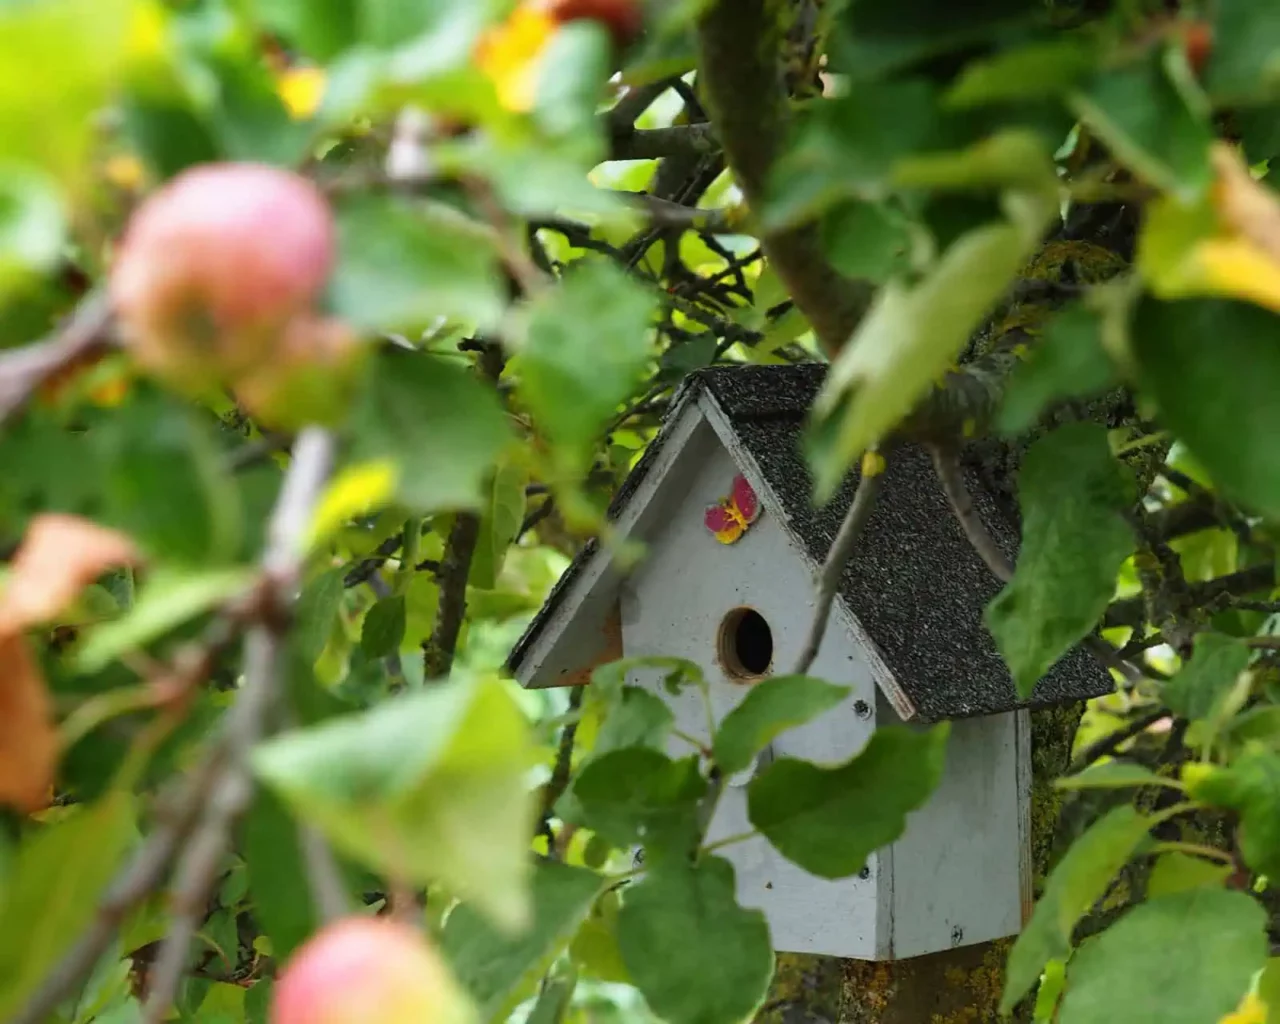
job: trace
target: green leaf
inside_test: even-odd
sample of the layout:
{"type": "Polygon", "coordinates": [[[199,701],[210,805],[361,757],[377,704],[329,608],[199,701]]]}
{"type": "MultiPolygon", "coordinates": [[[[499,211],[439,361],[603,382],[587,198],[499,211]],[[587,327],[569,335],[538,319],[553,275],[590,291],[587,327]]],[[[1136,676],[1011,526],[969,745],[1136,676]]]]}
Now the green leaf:
{"type": "Polygon", "coordinates": [[[783,676],[768,679],[751,687],[746,697],[725,716],[716,733],[713,748],[715,761],[726,775],[732,775],[749,767],[754,757],[782,732],[813,720],[832,708],[851,693],[851,689],[806,676],[783,676]]]}
{"type": "Polygon", "coordinates": [[[1161,690],[1166,706],[1176,714],[1194,721],[1211,717],[1234,686],[1238,677],[1248,666],[1250,659],[1250,649],[1237,639],[1214,633],[1201,633],[1195,637],[1192,655],[1173,678],[1163,684],[1161,690]]]}
{"type": "Polygon", "coordinates": [[[327,644],[345,592],[343,569],[330,569],[317,576],[303,588],[295,607],[294,643],[300,655],[310,667],[319,658],[327,644]]]}
{"type": "Polygon", "coordinates": [[[862,751],[843,765],[829,768],[790,758],[778,758],[748,785],[748,819],[784,857],[821,878],[843,878],[859,873],[872,852],[895,841],[904,831],[908,813],[924,805],[942,777],[950,725],[943,723],[924,731],[894,726],[878,728],[862,751]]]}
{"type": "Polygon", "coordinates": [[[273,955],[277,962],[285,962],[293,951],[305,941],[320,924],[308,883],[297,827],[278,798],[268,789],[260,788],[242,824],[240,851],[245,859],[254,917],[270,941],[273,955]]]}
{"type": "Polygon", "coordinates": [[[94,805],[65,809],[66,817],[38,828],[21,844],[8,870],[0,910],[0,1016],[9,1019],[90,924],[98,912],[98,904],[121,859],[136,836],[134,799],[128,791],[112,790],[94,805]]]}
{"type": "Polygon", "coordinates": [[[592,749],[595,755],[629,747],[643,747],[662,750],[674,724],[674,715],[667,703],[653,693],[636,686],[623,686],[609,697],[609,705],[592,749]]]}
{"type": "Polygon", "coordinates": [[[208,564],[226,560],[237,551],[242,528],[240,497],[207,423],[174,397],[149,391],[137,395],[96,434],[102,465],[107,474],[106,493],[109,522],[137,539],[149,552],[188,564],[208,564]]]}
{"type": "Polygon", "coordinates": [[[1018,483],[1022,522],[1022,542],[1014,578],[988,606],[985,618],[1020,692],[1025,697],[1052,666],[1097,624],[1114,592],[1116,575],[1133,548],[1133,536],[1121,513],[1128,505],[1133,487],[1128,471],[1110,455],[1105,427],[1090,423],[1067,424],[1036,442],[1025,456],[1018,483]]]}
{"type": "Polygon", "coordinates": [[[762,1000],[772,979],[774,956],[764,913],[741,908],[736,902],[734,871],[730,863],[714,856],[701,858],[696,865],[677,861],[653,869],[627,891],[619,919],[619,945],[627,970],[655,1015],[670,1024],[732,1024],[749,1018],[762,1000]]]}
{"type": "Polygon", "coordinates": [[[1101,73],[1089,87],[1073,95],[1072,104],[1079,117],[1111,148],[1118,158],[1151,184],[1189,199],[1202,190],[1211,180],[1208,156],[1212,133],[1203,112],[1192,110],[1167,73],[1163,49],[1153,46],[1148,54],[1135,64],[1101,73]]]}
{"type": "Polygon", "coordinates": [[[62,179],[83,179],[91,165],[90,150],[95,138],[94,113],[106,105],[125,63],[132,6],[127,0],[43,0],[35,3],[0,3],[0,130],[6,162],[41,168],[62,179]]]}
{"type": "Polygon", "coordinates": [[[1033,986],[1047,963],[1056,959],[1065,959],[1070,952],[1072,932],[1079,921],[1103,895],[1117,873],[1147,836],[1152,820],[1138,814],[1130,805],[1113,808],[1076,840],[1050,874],[1030,921],[1016,941],[1008,959],[1005,989],[1000,1011],[1007,1014],[1033,986]]]}
{"type": "Polygon", "coordinates": [[[1140,302],[1131,328],[1140,386],[1157,401],[1163,420],[1190,449],[1225,491],[1269,516],[1280,516],[1280,447],[1270,441],[1280,435],[1280,405],[1269,382],[1280,377],[1280,316],[1249,303],[1201,299],[1163,303],[1149,298],[1140,302]]]}
{"type": "Polygon", "coordinates": [[[998,300],[1039,241],[1044,211],[1037,202],[1024,208],[1016,221],[999,220],[967,233],[950,246],[933,270],[913,289],[896,282],[886,285],[833,366],[814,405],[815,429],[834,434],[835,440],[816,466],[816,501],[826,503],[845,476],[849,466],[895,427],[912,410],[956,358],[983,317],[998,300]]]}
{"type": "Polygon", "coordinates": [[[496,930],[484,916],[465,904],[450,912],[441,939],[441,948],[459,980],[474,999],[484,1020],[505,1020],[517,1001],[544,975],[551,964],[565,950],[588,913],[604,881],[597,873],[546,860],[538,862],[532,878],[532,924],[516,936],[496,930]]]}
{"type": "Polygon", "coordinates": [[[627,748],[647,748],[662,752],[674,724],[674,715],[667,703],[657,696],[637,686],[598,686],[594,684],[587,688],[582,713],[584,717],[603,713],[603,721],[590,748],[590,757],[584,761],[558,801],[555,811],[562,820],[579,824],[586,823],[587,814],[577,797],[575,789],[577,781],[592,761],[610,752],[627,748]]]}
{"type": "Polygon", "coordinates": [[[345,201],[337,210],[340,261],[331,285],[331,301],[336,312],[356,325],[373,330],[421,331],[442,316],[479,330],[495,328],[504,306],[492,238],[479,226],[443,206],[366,196],[345,201]]]}
{"type": "Polygon", "coordinates": [[[699,802],[706,793],[706,782],[700,773],[696,755],[676,761],[653,749],[640,747],[626,747],[593,758],[575,779],[573,789],[587,826],[619,848],[643,841],[648,858],[662,858],[669,853],[688,854],[697,835],[697,813],[699,802]]]}
{"type": "Polygon", "coordinates": [[[322,829],[337,847],[391,877],[418,884],[439,883],[475,905],[501,927],[518,927],[527,920],[528,837],[532,827],[535,802],[524,777],[533,760],[528,724],[507,687],[497,679],[458,677],[420,692],[394,697],[368,711],[281,735],[256,749],[254,769],[301,817],[322,829]]]}
{"type": "MultiPolygon", "coordinates": [[[[911,242],[910,225],[906,217],[887,204],[853,199],[837,203],[831,207],[821,221],[822,241],[828,256],[837,269],[849,276],[881,283],[907,270],[911,242]]],[[[714,352],[715,337],[711,339],[714,352]]]]}
{"type": "Polygon", "coordinates": [[[798,223],[846,199],[876,200],[884,197],[895,162],[909,154],[929,149],[945,151],[952,139],[940,134],[935,89],[922,79],[899,82],[865,84],[852,96],[837,98],[815,105],[800,117],[792,139],[771,173],[762,219],[767,227],[777,229],[798,223]]]}
{"type": "Polygon", "coordinates": [[[1102,343],[1102,317],[1078,303],[1055,315],[1044,328],[1043,336],[1032,342],[1028,358],[1013,371],[1003,399],[999,420],[1000,430],[1010,434],[1020,433],[1032,427],[1043,411],[1058,400],[1100,392],[1112,383],[1114,375],[1111,361],[1102,343]]]}
{"type": "Polygon", "coordinates": [[[265,24],[292,41],[304,54],[321,61],[328,61],[359,38],[358,22],[361,0],[257,0],[258,13],[265,24]]]}
{"type": "Polygon", "coordinates": [[[1146,901],[1078,950],[1069,965],[1066,991],[1059,1015],[1060,1024],[1112,1024],[1116,1021],[1159,1021],[1163,1024],[1202,1024],[1218,1020],[1236,1007],[1249,988],[1254,974],[1265,966],[1268,950],[1264,908],[1243,892],[1198,889],[1146,901]]]}
{"type": "Polygon", "coordinates": [[[355,448],[362,458],[390,458],[399,468],[398,494],[403,503],[423,513],[474,506],[479,503],[483,481],[511,437],[497,397],[457,362],[422,353],[391,349],[380,352],[374,362],[371,377],[356,413],[355,448]]]}
{"type": "Polygon", "coordinates": [[[403,595],[393,595],[374,604],[366,614],[361,634],[360,649],[370,659],[385,657],[399,650],[405,634],[406,622],[406,603],[403,595]]]}
{"type": "Polygon", "coordinates": [[[605,146],[598,113],[599,101],[613,68],[613,42],[607,27],[595,19],[585,18],[561,24],[548,43],[540,58],[541,70],[533,114],[540,127],[550,135],[564,139],[586,161],[597,163],[606,158],[605,146]]]}
{"type": "Polygon", "coordinates": [[[1196,778],[1187,778],[1188,791],[1194,799],[1238,812],[1241,820],[1237,836],[1237,844],[1245,862],[1257,872],[1273,877],[1280,876],[1280,757],[1258,742],[1250,741],[1229,766],[1215,767],[1196,778]]]}
{"type": "Polygon", "coordinates": [[[1029,7],[1018,0],[970,0],[963,5],[955,5],[943,0],[903,0],[890,4],[872,0],[849,0],[840,16],[842,33],[836,52],[838,62],[835,69],[860,78],[874,78],[930,57],[968,47],[1028,22],[1029,7]]]}
{"type": "Polygon", "coordinates": [[[1054,780],[1055,788],[1067,791],[1077,791],[1089,789],[1114,789],[1156,785],[1181,789],[1177,781],[1160,775],[1141,765],[1117,761],[1110,761],[1090,767],[1078,774],[1054,780]]]}
{"type": "Polygon", "coordinates": [[[599,433],[622,402],[634,392],[651,357],[650,322],[657,306],[654,297],[648,290],[608,262],[591,261],[569,271],[558,288],[548,290],[536,298],[530,310],[526,342],[519,355],[520,392],[541,430],[558,446],[556,454],[570,466],[583,465],[599,433]]]}
{"type": "Polygon", "coordinates": [[[1219,0],[1214,9],[1212,48],[1205,72],[1207,87],[1217,100],[1238,102],[1265,98],[1273,100],[1280,97],[1280,10],[1271,4],[1239,0],[1219,0]]]}
{"type": "Polygon", "coordinates": [[[479,535],[469,574],[469,585],[483,589],[493,589],[501,572],[509,547],[516,538],[523,523],[527,506],[526,493],[529,473],[513,461],[505,461],[497,467],[490,480],[480,525],[479,535]]]}
{"type": "Polygon", "coordinates": [[[1174,850],[1160,855],[1155,861],[1147,881],[1146,896],[1151,899],[1199,888],[1221,888],[1233,871],[1232,866],[1174,850]]]}
{"type": "Polygon", "coordinates": [[[192,571],[160,565],[146,580],[133,606],[123,617],[95,628],[75,655],[76,670],[88,674],[98,673],[123,654],[140,649],[187,621],[205,613],[247,590],[255,575],[255,569],[233,568],[192,571]]]}
{"type": "Polygon", "coordinates": [[[947,106],[960,107],[1025,101],[1032,98],[1056,96],[1068,90],[1093,70],[1097,63],[1097,56],[1093,48],[1079,36],[1037,41],[1000,50],[990,57],[969,62],[945,95],[947,106]]]}

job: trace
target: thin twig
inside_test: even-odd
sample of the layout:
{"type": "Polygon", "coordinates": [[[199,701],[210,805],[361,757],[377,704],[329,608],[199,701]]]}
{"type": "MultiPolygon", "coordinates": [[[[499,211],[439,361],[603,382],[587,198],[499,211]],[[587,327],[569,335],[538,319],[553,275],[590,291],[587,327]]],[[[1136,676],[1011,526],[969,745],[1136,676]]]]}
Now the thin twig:
{"type": "Polygon", "coordinates": [[[1091,744],[1073,761],[1066,774],[1069,776],[1081,772],[1103,757],[1112,755],[1123,744],[1162,719],[1170,716],[1170,712],[1164,708],[1158,708],[1143,714],[1091,744]]]}
{"type": "Polygon", "coordinates": [[[300,435],[269,526],[262,566],[276,590],[276,604],[246,636],[244,682],[227,721],[228,757],[178,865],[169,929],[149,973],[149,992],[144,1011],[145,1024],[160,1024],[167,1016],[181,984],[193,938],[204,918],[210,893],[226,853],[235,823],[249,806],[254,792],[250,758],[253,748],[262,735],[285,670],[285,616],[280,614],[294,599],[312,511],[331,469],[334,439],[325,431],[310,427],[300,435]]]}
{"type": "Polygon", "coordinates": [[[548,855],[553,859],[558,859],[560,854],[556,848],[550,822],[554,814],[555,806],[569,785],[571,775],[572,759],[577,731],[581,716],[577,713],[581,707],[586,687],[580,685],[572,688],[569,695],[568,719],[561,732],[555,763],[543,795],[543,806],[537,834],[546,836],[548,844],[548,855]]]}
{"type": "Polygon", "coordinates": [[[162,884],[174,857],[198,823],[205,800],[224,763],[226,752],[225,735],[217,740],[155,831],[110,886],[91,925],[48,974],[24,1007],[9,1020],[8,1024],[42,1024],[85,980],[106,952],[125,917],[162,884]]]}
{"type": "Polygon", "coordinates": [[[112,313],[106,294],[95,292],[86,297],[78,306],[65,326],[47,339],[0,354],[0,426],[24,406],[35,391],[65,368],[107,349],[111,342],[112,313]]]}
{"type": "Polygon", "coordinates": [[[853,500],[837,534],[818,577],[816,605],[807,638],[793,670],[794,674],[802,675],[807,673],[817,655],[826,631],[831,610],[846,565],[856,545],[859,536],[873,510],[882,473],[864,473],[858,484],[853,500]]]}
{"type": "Polygon", "coordinates": [[[936,473],[955,516],[974,550],[997,578],[1006,583],[1013,579],[1015,568],[1013,563],[999,546],[993,536],[982,521],[974,505],[971,494],[963,478],[963,471],[954,452],[945,450],[940,446],[930,446],[930,452],[936,473]]]}

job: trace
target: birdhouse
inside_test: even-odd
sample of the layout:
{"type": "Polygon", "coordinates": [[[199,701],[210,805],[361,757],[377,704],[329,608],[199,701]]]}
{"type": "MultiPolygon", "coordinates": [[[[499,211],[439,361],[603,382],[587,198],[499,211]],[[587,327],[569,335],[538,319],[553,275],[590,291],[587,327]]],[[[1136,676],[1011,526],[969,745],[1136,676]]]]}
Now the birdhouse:
{"type": "MultiPolygon", "coordinates": [[[[735,866],[739,900],[766,913],[777,950],[894,961],[1018,933],[1031,906],[1029,709],[1095,697],[1113,689],[1109,675],[1080,650],[1064,658],[1022,701],[983,621],[983,609],[1001,585],[971,548],[947,503],[926,452],[906,446],[893,452],[876,503],[843,576],[811,674],[850,687],[849,699],[820,717],[775,739],[770,752],[830,764],[845,762],[865,745],[878,725],[953,722],[942,781],[928,802],[910,815],[903,836],[873,856],[860,876],[834,881],[814,877],[781,856],[761,837],[723,849],[735,866]]],[[[853,497],[853,474],[833,502],[816,509],[800,442],[804,421],[826,373],[823,366],[709,368],[690,375],[679,389],[663,427],[618,493],[608,513],[620,536],[644,543],[644,558],[624,568],[607,547],[589,542],[564,574],[510,656],[509,667],[524,686],[538,688],[587,683],[594,666],[626,656],[669,655],[698,663],[709,683],[717,717],[727,712],[762,678],[791,671],[807,637],[816,602],[814,580],[853,497]]],[[[710,840],[747,831],[746,772],[729,781],[707,836],[710,840]]],[[[975,479],[972,487],[978,513],[1007,553],[1016,550],[1017,531],[975,479]]],[[[706,718],[697,693],[669,696],[641,671],[631,679],[670,700],[679,726],[697,734],[706,718]]]]}

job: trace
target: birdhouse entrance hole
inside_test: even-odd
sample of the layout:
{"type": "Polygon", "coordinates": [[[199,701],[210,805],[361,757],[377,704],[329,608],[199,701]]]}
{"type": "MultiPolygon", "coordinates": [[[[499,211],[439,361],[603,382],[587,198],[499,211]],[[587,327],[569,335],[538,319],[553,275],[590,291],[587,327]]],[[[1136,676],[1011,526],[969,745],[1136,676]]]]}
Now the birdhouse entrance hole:
{"type": "Polygon", "coordinates": [[[765,675],[771,667],[773,658],[773,636],[769,624],[759,612],[750,607],[738,607],[730,611],[721,622],[717,643],[719,661],[729,676],[739,680],[752,680],[765,675]]]}

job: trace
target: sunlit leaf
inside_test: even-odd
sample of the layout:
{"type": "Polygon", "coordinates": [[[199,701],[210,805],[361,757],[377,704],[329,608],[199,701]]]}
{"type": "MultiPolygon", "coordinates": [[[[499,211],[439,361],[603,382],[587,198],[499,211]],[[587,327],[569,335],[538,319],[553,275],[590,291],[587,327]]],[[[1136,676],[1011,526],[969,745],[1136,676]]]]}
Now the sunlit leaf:
{"type": "Polygon", "coordinates": [[[897,281],[885,286],[873,306],[832,367],[814,407],[814,416],[835,438],[815,468],[817,501],[829,499],[853,462],[888,433],[915,407],[964,347],[979,322],[1001,296],[1038,241],[1044,210],[1038,203],[1028,203],[1016,215],[1016,219],[993,222],[964,235],[949,248],[932,271],[919,284],[909,288],[897,281]]]}
{"type": "Polygon", "coordinates": [[[98,673],[120,655],[140,648],[185,622],[246,591],[253,578],[254,570],[234,568],[193,571],[162,568],[147,578],[135,603],[123,617],[95,628],[77,653],[75,663],[80,672],[98,673]]]}
{"type": "Polygon", "coordinates": [[[528,841],[535,802],[524,777],[533,759],[527,724],[521,711],[500,681],[455,676],[451,682],[434,683],[429,689],[387,700],[371,710],[279,736],[258,749],[253,760],[258,774],[304,819],[320,827],[341,850],[391,877],[419,884],[441,883],[471,902],[501,928],[520,928],[528,919],[528,841]]]}
{"type": "Polygon", "coordinates": [[[1076,924],[1103,894],[1113,879],[1147,835],[1151,822],[1127,805],[1112,809],[1074,842],[1050,874],[1030,921],[1019,936],[1009,956],[1005,986],[1001,1004],[1002,1012],[1009,1012],[1033,986],[1049,960],[1066,958],[1071,949],[1071,937],[1076,924]]]}
{"type": "Polygon", "coordinates": [[[22,844],[8,870],[3,898],[0,931],[0,1014],[9,1019],[98,913],[97,903],[135,835],[135,805],[131,794],[115,789],[94,805],[72,809],[66,818],[37,829],[22,844]]]}

